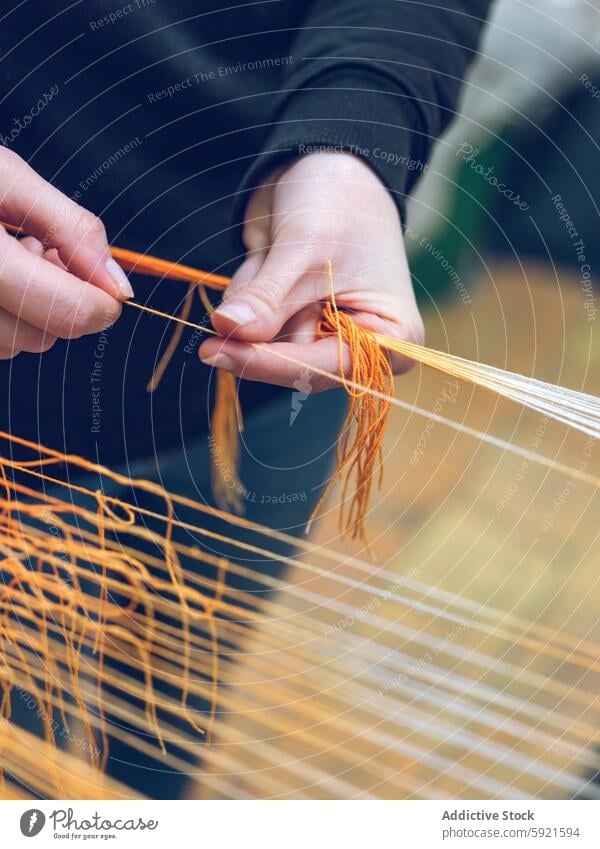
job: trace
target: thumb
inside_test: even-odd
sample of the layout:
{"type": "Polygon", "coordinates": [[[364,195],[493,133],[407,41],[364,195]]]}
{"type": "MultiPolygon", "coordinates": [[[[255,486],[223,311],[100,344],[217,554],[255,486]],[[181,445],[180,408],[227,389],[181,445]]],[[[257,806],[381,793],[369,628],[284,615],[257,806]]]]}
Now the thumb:
{"type": "Polygon", "coordinates": [[[269,251],[263,263],[253,275],[247,272],[255,266],[252,258],[246,261],[230,285],[222,303],[212,315],[213,326],[221,335],[249,342],[268,342],[277,335],[287,320],[310,301],[307,292],[302,299],[302,293],[296,286],[309,267],[306,252],[301,246],[288,243],[276,243],[269,251]]]}

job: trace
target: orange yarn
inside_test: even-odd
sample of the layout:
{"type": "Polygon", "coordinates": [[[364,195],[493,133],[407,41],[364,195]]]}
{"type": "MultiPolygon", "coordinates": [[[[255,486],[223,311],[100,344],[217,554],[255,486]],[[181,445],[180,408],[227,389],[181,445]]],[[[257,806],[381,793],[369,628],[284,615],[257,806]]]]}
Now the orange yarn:
{"type": "MultiPolygon", "coordinates": [[[[393,376],[388,356],[377,340],[376,334],[358,326],[348,313],[339,310],[336,303],[332,266],[328,263],[331,298],[323,307],[323,313],[317,328],[317,336],[338,335],[340,356],[340,376],[349,398],[349,409],[338,444],[336,469],[311,515],[307,527],[307,533],[330,490],[338,479],[343,480],[340,514],[340,532],[368,544],[364,525],[374,480],[377,475],[381,486],[383,469],[382,444],[391,405],[389,399],[393,394],[393,376]],[[343,369],[344,344],[350,348],[351,373],[347,381],[343,369]],[[363,389],[354,388],[358,383],[363,389]]],[[[243,427],[235,375],[218,369],[216,381],[216,391],[210,429],[212,484],[215,501],[221,509],[239,514],[243,513],[242,484],[239,477],[239,434],[243,427]]],[[[151,384],[155,386],[164,372],[180,338],[174,335],[156,370],[151,384]]],[[[177,318],[180,331],[189,317],[189,294],[197,287],[191,282],[182,313],[177,318]]],[[[214,308],[200,284],[197,291],[210,314],[214,308]]]]}
{"type": "MultiPolygon", "coordinates": [[[[237,391],[237,380],[231,373],[217,369],[215,400],[211,417],[209,442],[211,454],[211,477],[213,494],[216,503],[221,509],[239,514],[243,513],[243,502],[241,496],[243,486],[238,475],[239,459],[239,434],[243,429],[242,413],[237,391]]],[[[200,298],[208,313],[212,313],[214,308],[202,284],[190,281],[181,311],[176,318],[175,328],[167,347],[161,357],[147,386],[147,391],[155,392],[180,342],[184,326],[188,323],[195,292],[198,291],[200,298]]]]}
{"type": "Polygon", "coordinates": [[[181,339],[184,326],[183,321],[187,321],[190,315],[196,283],[190,282],[186,293],[181,311],[177,317],[180,321],[176,323],[169,343],[162,355],[147,386],[147,391],[151,393],[155,391],[159,384],[174,354],[181,339]]]}
{"type": "MultiPolygon", "coordinates": [[[[331,288],[331,300],[325,304],[317,332],[319,336],[338,334],[340,350],[340,374],[349,398],[350,405],[337,453],[337,468],[308,521],[307,531],[334,483],[339,477],[343,480],[340,530],[366,543],[364,524],[375,475],[382,477],[382,442],[391,402],[384,400],[393,395],[393,379],[388,357],[375,334],[356,325],[349,314],[338,309],[335,300],[332,269],[329,262],[328,269],[331,288]],[[350,348],[351,372],[348,382],[344,377],[342,361],[344,343],[350,348]],[[360,384],[364,389],[357,390],[351,384],[360,384]],[[369,394],[372,389],[378,392],[378,396],[369,394]]],[[[230,373],[217,370],[215,399],[210,428],[213,493],[219,508],[238,513],[243,513],[243,486],[239,478],[239,432],[243,427],[235,377],[230,373]]],[[[147,388],[151,392],[156,389],[176,349],[184,325],[198,327],[188,320],[195,288],[209,313],[213,309],[203,286],[224,290],[230,282],[229,278],[121,248],[111,247],[111,254],[127,271],[185,281],[189,286],[180,315],[176,317],[145,308],[138,304],[129,302],[133,306],[177,321],[177,327],[151,378],[147,388]]],[[[19,228],[4,224],[9,231],[21,233],[19,228]]]]}
{"type": "MultiPolygon", "coordinates": [[[[239,476],[239,464],[240,456],[239,435],[243,430],[243,418],[237,390],[237,378],[231,373],[217,368],[215,399],[210,424],[211,477],[213,494],[216,503],[222,510],[230,511],[239,515],[243,514],[243,501],[241,495],[244,488],[239,476]]],[[[209,316],[215,310],[203,285],[199,285],[198,290],[202,302],[209,316]]]]}
{"type": "MultiPolygon", "coordinates": [[[[126,271],[161,278],[165,278],[202,285],[222,291],[226,288],[230,281],[228,277],[207,272],[189,266],[111,245],[110,250],[112,256],[126,271]]],[[[26,232],[21,228],[5,222],[0,221],[0,226],[16,235],[22,235],[26,232]]]]}
{"type": "Polygon", "coordinates": [[[332,299],[326,303],[317,330],[318,336],[323,337],[336,334],[338,339],[340,375],[349,398],[349,407],[337,451],[337,468],[312,512],[307,528],[307,533],[334,483],[339,479],[343,481],[339,523],[341,532],[368,545],[365,529],[365,521],[374,480],[381,486],[383,474],[383,457],[382,444],[392,401],[385,400],[393,395],[393,375],[388,357],[377,341],[373,333],[357,325],[349,314],[338,309],[335,297],[332,268],[329,262],[328,267],[332,299]],[[351,369],[348,383],[345,376],[343,362],[345,344],[350,349],[351,369]],[[354,388],[357,383],[365,388],[359,390],[354,388]],[[369,394],[374,389],[379,395],[369,394]]]}
{"type": "MultiPolygon", "coordinates": [[[[243,578],[259,578],[266,589],[290,589],[262,572],[173,539],[173,527],[182,527],[264,557],[275,555],[263,548],[179,521],[173,506],[192,503],[183,496],[171,495],[156,484],[131,480],[77,457],[50,450],[2,432],[0,437],[33,450],[35,459],[18,461],[0,457],[0,545],[4,583],[0,590],[0,752],[7,776],[20,782],[5,789],[0,766],[0,796],[23,799],[22,787],[35,788],[40,795],[72,798],[118,798],[132,793],[103,775],[110,736],[151,755],[154,739],[160,747],[162,768],[191,769],[170,747],[196,759],[196,738],[171,723],[184,715],[194,731],[203,731],[187,700],[191,695],[211,700],[207,737],[214,731],[225,744],[203,752],[219,777],[238,766],[234,759],[242,741],[227,726],[227,716],[246,711],[283,740],[292,734],[321,753],[330,741],[332,710],[346,739],[363,739],[364,728],[343,716],[364,700],[362,691],[349,692],[347,703],[330,694],[331,670],[313,683],[337,701],[321,705],[290,680],[309,661],[313,670],[321,668],[322,621],[300,620],[301,630],[290,630],[290,610],[271,597],[227,588],[228,572],[243,578]],[[95,471],[164,499],[164,515],[85,488],[46,474],[45,469],[63,463],[95,471]],[[236,694],[238,642],[247,635],[250,625],[256,625],[260,649],[244,656],[263,682],[273,662],[279,674],[268,689],[276,710],[266,711],[243,690],[236,694]],[[43,727],[43,740],[10,725],[11,694],[16,691],[34,702],[43,727]],[[18,483],[25,475],[78,492],[91,499],[88,509],[18,483]],[[81,724],[84,740],[76,743],[90,758],[86,770],[82,759],[59,749],[53,717],[58,712],[70,741],[81,724]],[[216,568],[216,578],[182,572],[181,554],[216,568]],[[143,521],[144,516],[164,521],[164,534],[151,531],[143,521]],[[134,540],[127,545],[110,535],[122,529],[134,540]],[[280,714],[282,704],[294,706],[293,722],[280,714]],[[296,637],[292,653],[279,662],[277,653],[290,647],[291,637],[296,637]],[[159,688],[164,683],[178,687],[179,699],[159,688]],[[258,633],[266,620],[280,628],[272,633],[258,633]],[[96,654],[93,661],[81,655],[84,646],[96,654]],[[8,479],[7,468],[19,474],[18,480],[8,479]]],[[[316,333],[321,337],[336,335],[339,347],[339,377],[349,396],[349,410],[338,449],[338,468],[311,516],[311,522],[337,477],[343,478],[341,523],[352,537],[365,540],[364,524],[373,483],[382,479],[382,439],[391,404],[392,372],[383,347],[409,354],[417,347],[387,339],[357,326],[350,315],[337,307],[330,264],[331,300],[325,304],[316,333]],[[351,365],[348,375],[343,370],[344,345],[349,348],[351,365]]],[[[533,622],[520,634],[494,626],[494,635],[590,671],[597,667],[597,647],[565,634],[549,634],[533,622]]],[[[236,450],[237,395],[233,376],[218,372],[220,384],[211,426],[236,450]]],[[[196,503],[196,510],[227,519],[233,524],[283,540],[283,535],[196,503]]],[[[175,336],[160,360],[152,382],[157,385],[179,340],[175,336]]],[[[594,730],[578,723],[568,729],[587,742],[594,730]]],[[[358,754],[348,747],[338,754],[353,769],[358,754]]],[[[575,705],[588,704],[588,693],[574,691],[575,705]]],[[[260,746],[252,755],[266,758],[270,750],[260,746]]],[[[487,634],[489,621],[474,625],[487,634]]],[[[431,367],[442,367],[429,351],[431,367]]],[[[188,324],[185,311],[176,321],[188,324]]],[[[193,298],[194,280],[185,299],[193,298]]],[[[558,682],[550,692],[563,693],[558,682]]],[[[391,593],[384,588],[375,598],[391,593]]],[[[539,676],[533,682],[539,692],[539,676]]]]}
{"type": "Polygon", "coordinates": [[[214,405],[211,418],[210,433],[211,471],[213,496],[217,505],[223,510],[243,514],[243,504],[242,493],[244,488],[239,476],[239,464],[240,456],[239,433],[243,430],[242,415],[238,394],[237,379],[232,373],[218,369],[216,380],[216,389],[214,405]]]}
{"type": "MultiPolygon", "coordinates": [[[[292,687],[289,662],[319,668],[322,622],[318,619],[292,642],[293,654],[280,661],[278,652],[290,650],[290,609],[269,595],[227,587],[228,572],[245,580],[259,580],[263,588],[293,594],[293,589],[255,566],[219,558],[197,545],[189,546],[170,536],[175,525],[207,538],[227,542],[262,558],[276,556],[266,548],[179,520],[173,508],[181,503],[271,538],[291,541],[289,537],[245,520],[227,516],[183,496],[165,492],[155,483],[130,479],[85,460],[0,432],[0,438],[29,449],[36,459],[15,460],[9,447],[0,462],[0,547],[6,582],[0,597],[0,758],[8,772],[27,787],[43,787],[46,795],[78,799],[54,730],[53,711],[60,713],[69,739],[83,726],[80,757],[88,753],[90,766],[82,775],[93,779],[96,798],[108,792],[100,785],[109,739],[118,739],[151,756],[158,742],[162,768],[194,771],[198,737],[172,725],[181,716],[191,717],[187,693],[211,700],[207,738],[214,729],[219,745],[202,751],[205,763],[229,771],[241,741],[227,724],[231,714],[252,713],[268,732],[284,737],[291,733],[323,749],[323,739],[313,739],[314,728],[330,729],[331,710],[292,687]],[[162,497],[162,514],[139,506],[134,492],[129,502],[73,484],[77,468],[95,472],[133,488],[162,497]],[[44,770],[39,770],[39,754],[33,763],[19,730],[10,727],[10,693],[16,691],[39,711],[46,742],[31,738],[34,753],[44,751],[44,770]],[[268,693],[275,710],[258,710],[243,684],[238,690],[240,645],[249,634],[259,641],[259,650],[244,654],[244,663],[255,670],[260,682],[275,663],[282,675],[270,675],[268,693]],[[56,498],[45,485],[33,490],[18,480],[30,478],[84,494],[89,507],[56,498]],[[179,556],[215,567],[215,578],[191,570],[183,576],[179,556]],[[278,712],[283,703],[301,711],[292,724],[278,712]],[[164,534],[150,530],[144,516],[164,522],[164,534]],[[97,648],[96,662],[82,656],[82,647],[97,648]],[[164,684],[176,686],[182,698],[164,692],[164,684]],[[275,627],[274,634],[262,628],[266,620],[275,627]],[[50,468],[64,463],[75,468],[64,470],[50,468]],[[127,543],[112,534],[126,531],[127,543]]],[[[589,671],[597,667],[598,648],[568,635],[552,634],[529,622],[523,634],[494,625],[495,635],[589,671]]],[[[331,556],[329,551],[300,539],[299,546],[312,554],[303,561],[309,575],[331,576],[314,563],[317,554],[331,556]]],[[[321,332],[339,334],[347,320],[334,304],[327,306],[321,332]]],[[[583,726],[577,731],[588,741],[593,730],[583,726]]],[[[355,560],[336,556],[331,560],[338,566],[355,560]]],[[[471,624],[487,633],[489,621],[471,624]]],[[[356,759],[352,748],[339,756],[356,759]]],[[[281,556],[282,563],[298,564],[295,559],[281,556]]],[[[351,346],[355,329],[347,327],[351,346]]],[[[352,737],[353,725],[341,729],[352,737]]]]}

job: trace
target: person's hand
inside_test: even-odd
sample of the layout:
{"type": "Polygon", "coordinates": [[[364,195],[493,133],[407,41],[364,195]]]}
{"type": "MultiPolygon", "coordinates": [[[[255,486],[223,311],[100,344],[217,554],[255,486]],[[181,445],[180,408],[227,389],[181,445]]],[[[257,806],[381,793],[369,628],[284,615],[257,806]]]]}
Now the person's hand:
{"type": "Polygon", "coordinates": [[[114,323],[121,311],[120,301],[131,297],[133,293],[124,272],[111,257],[104,227],[98,218],[72,201],[44,180],[13,152],[0,147],[0,221],[24,228],[30,235],[18,241],[0,226],[0,359],[8,359],[22,352],[38,353],[49,349],[58,338],[71,339],[102,330],[114,323]]]}
{"type": "MultiPolygon", "coordinates": [[[[292,387],[303,369],[270,353],[269,349],[277,350],[304,363],[329,372],[339,373],[339,348],[336,338],[317,339],[315,333],[323,302],[330,296],[327,262],[332,262],[337,306],[350,310],[358,325],[387,335],[420,343],[425,335],[411,284],[398,212],[388,192],[374,172],[358,158],[346,153],[315,153],[296,160],[271,178],[254,193],[247,207],[243,237],[249,254],[236,273],[211,321],[223,338],[211,337],[199,348],[202,362],[231,371],[242,378],[292,387]],[[258,351],[250,342],[270,343],[258,351]]],[[[315,374],[311,376],[311,388],[318,391],[337,384],[329,378],[315,374]]],[[[410,363],[395,355],[391,361],[395,374],[407,370],[410,363]]]]}

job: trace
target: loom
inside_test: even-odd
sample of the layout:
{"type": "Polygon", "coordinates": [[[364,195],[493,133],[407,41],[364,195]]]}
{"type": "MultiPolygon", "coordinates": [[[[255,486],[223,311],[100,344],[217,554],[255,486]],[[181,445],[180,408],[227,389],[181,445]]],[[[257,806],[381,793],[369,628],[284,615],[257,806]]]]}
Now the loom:
{"type": "MultiPolygon", "coordinates": [[[[222,511],[141,480],[133,480],[81,458],[1,432],[1,502],[2,592],[0,604],[0,758],[3,798],[130,798],[140,794],[105,773],[112,742],[127,744],[162,768],[187,775],[189,798],[424,798],[599,797],[600,789],[589,779],[598,773],[597,732],[598,644],[447,591],[422,580],[414,566],[399,572],[372,565],[361,533],[359,554],[342,552],[308,537],[299,540],[247,520],[231,503],[222,511]],[[127,500],[71,483],[81,472],[119,483],[132,493],[127,500]],[[11,702],[26,703],[38,722],[34,733],[11,722],[11,702]],[[290,581],[240,561],[246,555],[288,566],[290,581]],[[210,541],[232,545],[241,559],[212,554],[210,541]],[[188,531],[207,545],[188,545],[175,536],[176,529],[188,531]],[[299,551],[298,556],[273,555],[275,541],[299,551]],[[144,525],[151,518],[165,529],[159,534],[144,525]],[[200,573],[182,568],[182,561],[201,565],[200,573]],[[206,529],[206,516],[218,521],[220,530],[206,529]],[[12,459],[14,445],[27,454],[27,459],[12,459]],[[568,680],[555,679],[552,668],[560,667],[568,680]],[[181,507],[195,519],[180,520],[181,507]]],[[[437,351],[380,337],[376,343],[550,418],[597,440],[600,404],[597,398],[437,351]]],[[[514,453],[550,473],[580,483],[594,495],[599,479],[588,469],[564,463],[425,410],[415,410],[470,437],[514,453]]],[[[389,376],[373,385],[360,362],[351,375],[330,375],[358,399],[367,399],[378,421],[390,408],[411,406],[393,395],[389,376]]],[[[114,255],[128,269],[222,289],[227,281],[194,269],[114,249],[114,255]]],[[[358,480],[358,503],[346,480],[341,503],[366,513],[367,480],[380,468],[376,462],[358,480]]],[[[326,330],[349,342],[350,324],[342,334],[339,315],[332,314],[326,330]]],[[[188,321],[192,287],[181,315],[161,317],[205,330],[188,321]]],[[[155,387],[167,368],[170,345],[148,387],[155,387]]],[[[350,464],[359,463],[365,449],[364,432],[351,456],[350,464]]],[[[375,461],[382,445],[367,448],[375,461]]],[[[355,515],[344,527],[357,528],[355,515]]],[[[224,405],[236,401],[226,392],[224,405]]]]}

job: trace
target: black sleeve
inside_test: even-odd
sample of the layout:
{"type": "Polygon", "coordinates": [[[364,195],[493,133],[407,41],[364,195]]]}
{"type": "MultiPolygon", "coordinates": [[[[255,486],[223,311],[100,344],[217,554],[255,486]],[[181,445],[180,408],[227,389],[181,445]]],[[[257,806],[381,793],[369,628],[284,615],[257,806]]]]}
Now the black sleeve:
{"type": "Polygon", "coordinates": [[[348,150],[365,159],[392,193],[403,220],[405,200],[425,166],[433,144],[454,116],[461,84],[469,64],[477,54],[478,41],[492,0],[309,0],[306,4],[304,26],[292,45],[295,61],[290,67],[276,116],[261,155],[254,160],[240,187],[234,211],[234,221],[240,224],[248,197],[267,171],[298,155],[322,148],[348,150]]]}

